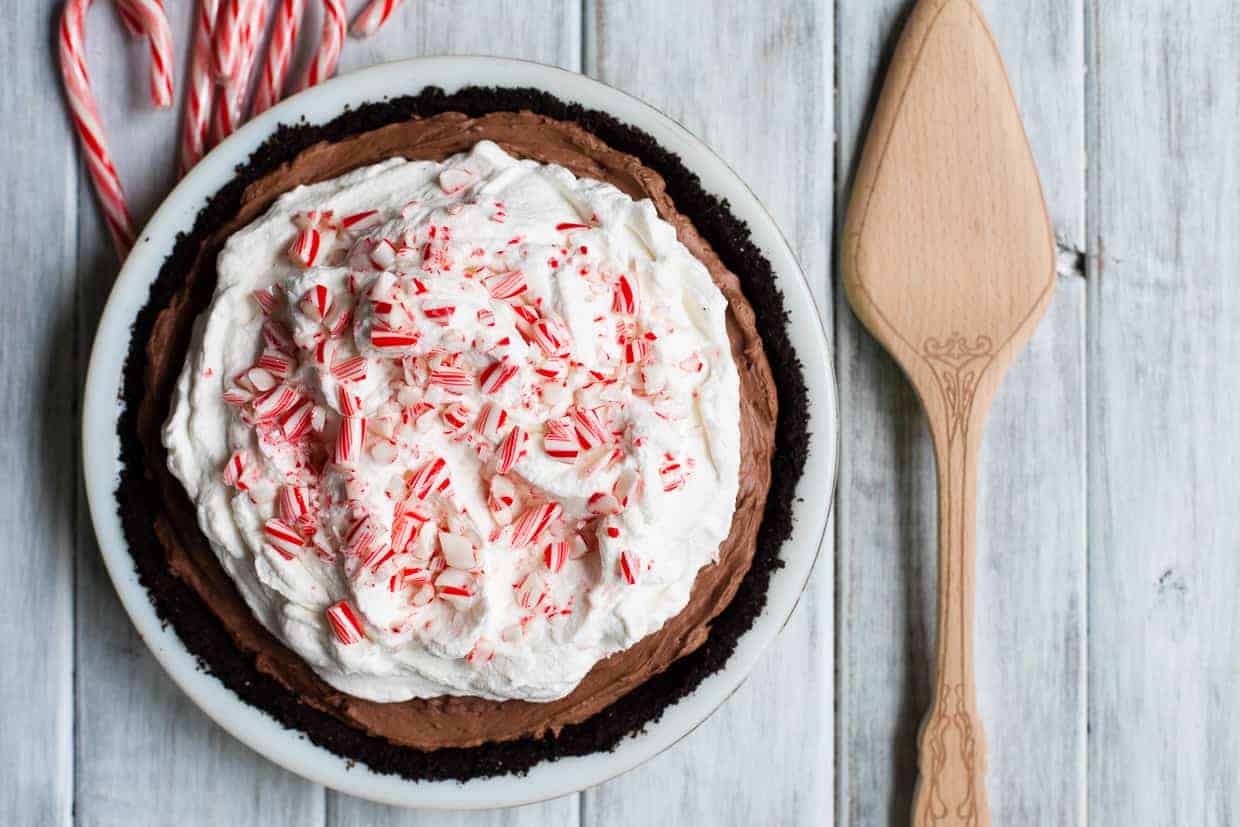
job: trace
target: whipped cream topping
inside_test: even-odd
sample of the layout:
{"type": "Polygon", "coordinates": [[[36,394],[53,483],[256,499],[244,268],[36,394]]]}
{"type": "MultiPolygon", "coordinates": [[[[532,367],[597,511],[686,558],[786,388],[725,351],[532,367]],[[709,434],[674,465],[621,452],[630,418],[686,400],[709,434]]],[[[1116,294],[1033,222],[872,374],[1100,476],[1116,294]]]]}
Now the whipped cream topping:
{"type": "Polygon", "coordinates": [[[611,184],[576,177],[562,167],[517,160],[487,141],[442,163],[394,159],[282,195],[265,215],[231,237],[217,260],[217,290],[196,331],[163,434],[170,468],[193,498],[203,533],[259,621],[340,691],[379,702],[450,694],[547,702],[568,695],[597,661],[653,633],[686,605],[698,569],[714,560],[731,526],[739,474],[739,381],[725,329],[726,300],[648,200],[635,202],[611,184]]]}

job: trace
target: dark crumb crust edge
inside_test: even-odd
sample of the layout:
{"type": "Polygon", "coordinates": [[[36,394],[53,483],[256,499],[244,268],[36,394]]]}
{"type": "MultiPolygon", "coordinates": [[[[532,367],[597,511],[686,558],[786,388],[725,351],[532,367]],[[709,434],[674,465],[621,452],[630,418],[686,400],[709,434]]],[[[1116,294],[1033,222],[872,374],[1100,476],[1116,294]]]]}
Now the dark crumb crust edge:
{"type": "Polygon", "coordinates": [[[162,622],[170,624],[203,667],[245,700],[324,748],[379,772],[417,780],[460,780],[524,772],[539,762],[613,749],[627,734],[637,733],[726,664],[738,641],[764,608],[769,578],[782,564],[778,550],[792,532],[792,504],[808,450],[808,402],[801,365],[788,337],[786,312],[769,263],[751,241],[747,226],[730,212],[728,204],[705,192],[697,176],[649,135],[605,113],[565,102],[536,88],[466,88],[451,94],[430,86],[419,93],[361,105],[322,125],[282,125],[237,171],[236,177],[207,202],[189,233],[181,233],[150,290],[149,302],[136,317],[124,372],[123,407],[118,426],[123,467],[116,494],[126,537],[140,577],[162,622]],[[144,470],[144,452],[137,435],[137,405],[145,391],[145,346],[157,315],[179,288],[202,240],[236,214],[245,186],[320,141],[332,142],[412,117],[459,111],[475,117],[491,112],[524,110],[577,124],[616,149],[635,156],[665,179],[669,196],[736,275],[753,308],[776,382],[779,407],[772,483],[752,565],[733,600],[715,620],[705,644],[585,722],[565,728],[556,736],[426,752],[393,745],[383,738],[368,735],[302,703],[287,689],[257,670],[253,658],[237,649],[225,628],[197,593],[168,571],[164,549],[152,529],[162,497],[144,470]]]}

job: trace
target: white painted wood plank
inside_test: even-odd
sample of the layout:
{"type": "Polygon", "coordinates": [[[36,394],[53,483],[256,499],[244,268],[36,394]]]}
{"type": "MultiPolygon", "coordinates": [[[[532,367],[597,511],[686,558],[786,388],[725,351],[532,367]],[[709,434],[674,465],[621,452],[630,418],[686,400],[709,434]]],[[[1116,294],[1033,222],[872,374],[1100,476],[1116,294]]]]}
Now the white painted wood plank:
{"type": "Polygon", "coordinates": [[[1091,16],[1092,108],[1089,305],[1090,309],[1090,822],[1095,825],[1232,825],[1240,819],[1240,577],[1237,505],[1240,501],[1240,371],[1235,363],[1240,350],[1240,94],[1234,71],[1240,60],[1240,6],[1224,0],[1171,4],[1150,0],[1100,0],[1091,16]]]}
{"type": "MultiPolygon", "coordinates": [[[[364,66],[379,62],[411,57],[468,54],[518,58],[561,66],[576,71],[581,67],[581,4],[575,0],[524,0],[518,3],[502,0],[410,0],[375,37],[364,40],[350,39],[342,56],[342,68],[364,66]]],[[[366,4],[360,0],[350,0],[350,9],[360,9],[366,4]]]]}
{"type": "Polygon", "coordinates": [[[3,154],[6,173],[0,197],[0,240],[9,262],[5,308],[0,318],[0,412],[6,425],[0,440],[0,459],[10,480],[0,501],[0,564],[7,573],[0,583],[0,604],[6,607],[0,626],[0,661],[6,664],[0,687],[0,823],[48,825],[68,823],[72,802],[73,559],[74,493],[78,470],[75,452],[77,374],[73,319],[75,190],[77,172],[70,160],[71,137],[59,107],[34,103],[58,93],[55,65],[47,56],[48,39],[30,33],[50,31],[50,15],[44,3],[22,2],[11,9],[0,47],[9,58],[8,76],[0,88],[0,121],[6,124],[3,154]]]}
{"type": "Polygon", "coordinates": [[[579,796],[572,795],[542,803],[513,808],[485,811],[429,811],[409,810],[376,805],[333,792],[328,805],[328,824],[332,827],[415,827],[419,825],[432,825],[436,827],[571,827],[578,824],[579,796]]]}
{"type": "MultiPolygon", "coordinates": [[[[979,486],[979,556],[976,649],[979,701],[989,739],[988,786],[994,824],[1083,824],[1085,695],[1084,689],[1085,479],[1084,448],[1084,286],[1078,274],[1064,276],[1047,318],[1003,385],[988,427],[979,486]]],[[[935,620],[936,522],[934,460],[918,400],[895,365],[855,320],[839,293],[837,340],[843,428],[838,541],[839,645],[837,806],[842,824],[907,824],[916,774],[916,734],[928,702],[935,620]]],[[[1054,3],[981,1],[1005,57],[1036,155],[1058,235],[1071,248],[1083,243],[1083,14],[1080,2],[1054,3]]],[[[886,58],[909,4],[901,0],[841,0],[838,76],[842,205],[886,58]]],[[[1070,251],[1062,258],[1070,271],[1076,257],[1070,251]]]]}
{"type": "MultiPolygon", "coordinates": [[[[581,67],[581,5],[554,0],[514,3],[497,0],[419,0],[407,3],[379,34],[365,41],[350,39],[342,56],[342,70],[405,57],[445,54],[492,54],[554,64],[575,70],[581,67]]],[[[386,825],[440,825],[455,827],[540,827],[577,824],[578,800],[574,795],[541,804],[497,812],[460,812],[438,813],[400,810],[366,802],[329,791],[328,824],[332,827],[382,827],[386,825]]],[[[364,4],[352,2],[352,10],[364,4]]]]}
{"type": "MultiPolygon", "coordinates": [[[[210,825],[323,824],[324,790],[277,767],[234,740],[203,715],[166,676],[134,631],[106,576],[81,502],[77,602],[77,764],[75,817],[78,825],[210,825]]],[[[88,19],[88,61],[122,178],[137,222],[142,223],[171,187],[180,112],[157,112],[148,105],[145,82],[147,58],[144,46],[125,37],[119,26],[111,3],[96,3],[88,19]]],[[[81,209],[79,246],[80,344],[83,365],[100,310],[118,266],[100,222],[84,174],[78,187],[81,209]]],[[[187,55],[190,3],[169,4],[180,58],[187,55]]]]}
{"type": "MultiPolygon", "coordinates": [[[[829,308],[832,154],[832,12],[829,4],[720,4],[708,11],[696,3],[602,1],[587,14],[588,70],[600,79],[640,97],[677,119],[728,160],[772,212],[798,254],[822,307],[829,308]]],[[[828,824],[832,818],[832,560],[829,540],[807,593],[790,622],[744,686],[690,737],[647,765],[585,794],[584,825],[664,824],[828,824]]]]}

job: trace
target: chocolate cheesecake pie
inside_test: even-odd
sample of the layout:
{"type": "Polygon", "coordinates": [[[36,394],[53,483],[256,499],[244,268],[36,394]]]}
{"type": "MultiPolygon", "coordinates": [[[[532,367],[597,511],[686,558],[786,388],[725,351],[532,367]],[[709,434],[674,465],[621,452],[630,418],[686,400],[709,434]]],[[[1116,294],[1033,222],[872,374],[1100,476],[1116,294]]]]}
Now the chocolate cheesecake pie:
{"type": "Polygon", "coordinates": [[[464,778],[523,770],[537,761],[612,747],[720,667],[761,608],[767,580],[790,529],[790,502],[806,449],[804,388],[770,270],[737,220],[651,138],[610,118],[528,90],[469,89],[368,104],[323,126],[282,127],[208,204],[166,262],[134,329],[121,430],[127,466],[117,493],[134,557],[157,609],[210,670],[245,699],[341,755],[411,778],[464,778]]]}

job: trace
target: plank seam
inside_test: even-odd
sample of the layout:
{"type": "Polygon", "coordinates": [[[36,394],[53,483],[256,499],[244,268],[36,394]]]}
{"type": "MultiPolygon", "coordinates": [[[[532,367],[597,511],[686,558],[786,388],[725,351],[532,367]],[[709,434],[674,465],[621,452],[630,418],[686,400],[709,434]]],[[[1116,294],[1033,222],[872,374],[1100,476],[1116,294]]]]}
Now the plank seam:
{"type": "MultiPolygon", "coordinates": [[[[846,601],[840,585],[846,581],[841,552],[843,548],[841,493],[843,489],[844,462],[843,457],[844,446],[840,444],[837,465],[834,544],[833,567],[833,623],[832,714],[833,718],[832,797],[834,820],[839,824],[846,810],[841,799],[846,783],[846,766],[841,756],[846,730],[842,705],[846,693],[839,691],[842,679],[844,612],[846,601]]],[[[843,120],[840,92],[841,56],[841,14],[842,0],[834,0],[832,8],[832,109],[833,134],[832,155],[833,181],[833,231],[827,240],[829,272],[836,272],[834,241],[840,229],[841,186],[843,177],[841,143],[843,120]]],[[[838,393],[843,367],[839,351],[841,303],[839,290],[831,290],[832,357],[838,393]]],[[[840,405],[837,427],[842,431],[845,412],[840,405]]]]}
{"type": "Polygon", "coordinates": [[[1082,654],[1083,692],[1082,708],[1085,719],[1081,728],[1081,791],[1078,820],[1083,826],[1088,824],[1090,812],[1090,735],[1092,674],[1090,665],[1092,641],[1089,630],[1091,595],[1090,553],[1094,536],[1095,505],[1093,441],[1095,405],[1091,391],[1093,355],[1095,349],[1097,316],[1092,295],[1099,287],[1103,246],[1101,238],[1096,236],[1100,201],[1098,150],[1100,139],[1101,57],[1098,33],[1100,10],[1098,0],[1084,0],[1082,9],[1085,64],[1083,82],[1085,133],[1084,137],[1085,177],[1084,236],[1087,249],[1083,263],[1088,277],[1083,303],[1085,318],[1083,389],[1086,414],[1084,418],[1085,458],[1085,504],[1086,514],[1083,570],[1085,579],[1082,631],[1084,642],[1082,654]]]}
{"type": "MultiPolygon", "coordinates": [[[[66,209],[65,256],[72,264],[75,281],[72,297],[73,338],[75,377],[84,377],[89,354],[83,354],[81,322],[83,273],[80,250],[82,212],[79,191],[82,184],[80,160],[76,144],[68,144],[65,187],[66,209]]],[[[78,824],[77,807],[80,769],[77,757],[79,735],[78,728],[78,661],[79,649],[77,645],[78,613],[78,559],[74,559],[69,566],[70,608],[70,626],[68,644],[70,648],[69,714],[70,718],[68,752],[68,819],[71,824],[78,824]]],[[[81,513],[83,506],[81,487],[75,483],[81,479],[82,468],[79,451],[75,450],[73,456],[75,491],[71,531],[75,545],[81,542],[81,513]]],[[[80,382],[75,388],[73,413],[75,422],[79,419],[84,388],[80,382]]]]}

